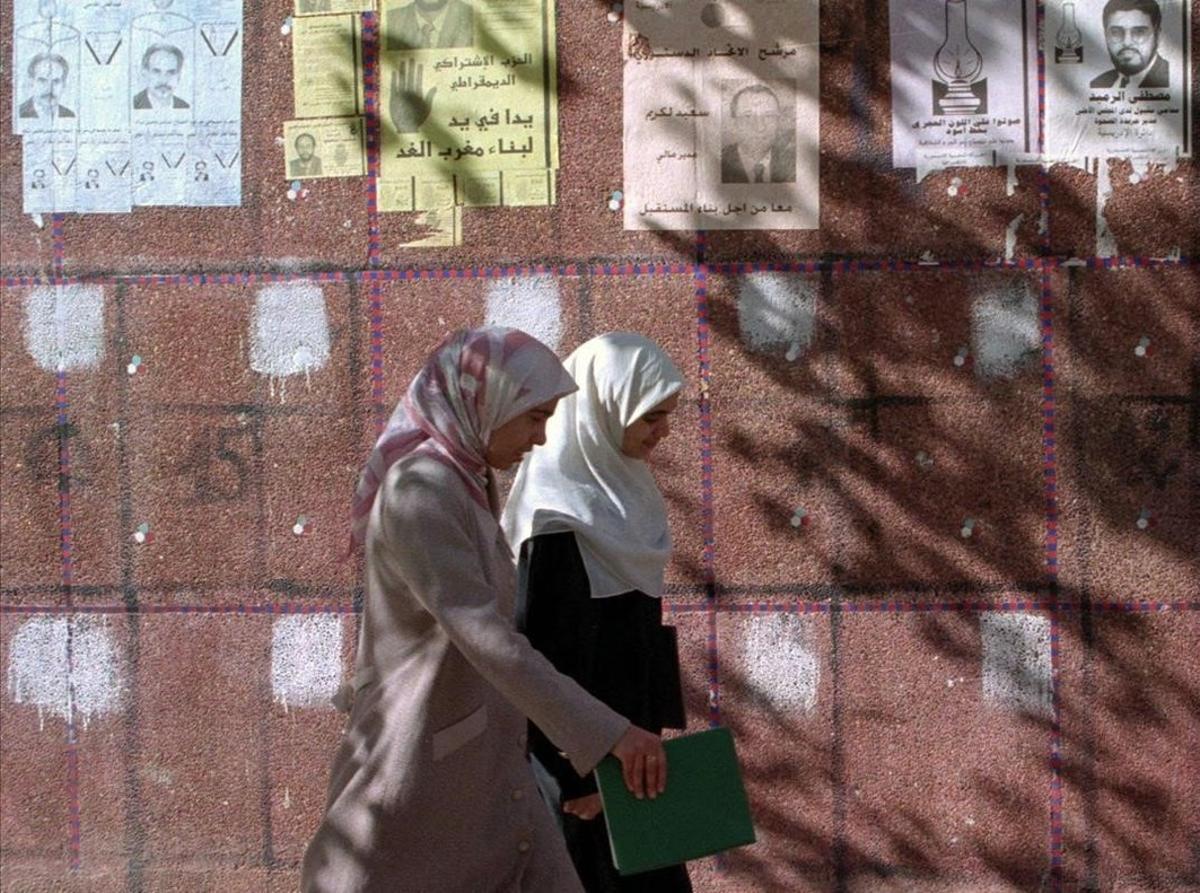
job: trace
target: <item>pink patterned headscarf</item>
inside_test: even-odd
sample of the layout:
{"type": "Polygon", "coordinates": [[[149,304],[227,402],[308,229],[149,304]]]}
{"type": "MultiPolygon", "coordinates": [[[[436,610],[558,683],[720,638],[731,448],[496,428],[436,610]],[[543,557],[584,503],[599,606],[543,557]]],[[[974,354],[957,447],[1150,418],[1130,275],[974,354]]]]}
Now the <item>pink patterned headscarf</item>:
{"type": "Polygon", "coordinates": [[[364,543],[369,516],[379,488],[391,465],[418,449],[456,471],[477,503],[488,509],[486,447],[493,432],[503,424],[534,407],[578,389],[554,352],[525,332],[500,326],[454,332],[431,354],[391,416],[361,472],[352,505],[351,549],[364,543]]]}

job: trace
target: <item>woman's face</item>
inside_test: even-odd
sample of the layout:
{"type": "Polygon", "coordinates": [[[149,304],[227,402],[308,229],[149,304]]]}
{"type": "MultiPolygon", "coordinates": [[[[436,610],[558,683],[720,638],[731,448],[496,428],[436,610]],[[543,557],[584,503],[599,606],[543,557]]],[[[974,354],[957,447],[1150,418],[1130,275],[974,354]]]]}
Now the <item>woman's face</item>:
{"type": "Polygon", "coordinates": [[[678,406],[681,395],[677,392],[653,407],[641,417],[625,428],[620,451],[626,456],[637,459],[646,459],[657,444],[670,433],[670,416],[678,406]]]}
{"type": "Polygon", "coordinates": [[[537,445],[546,443],[545,430],[547,421],[553,415],[559,399],[554,398],[519,415],[500,426],[492,433],[485,451],[485,461],[493,468],[506,469],[520,461],[523,455],[537,445]]]}

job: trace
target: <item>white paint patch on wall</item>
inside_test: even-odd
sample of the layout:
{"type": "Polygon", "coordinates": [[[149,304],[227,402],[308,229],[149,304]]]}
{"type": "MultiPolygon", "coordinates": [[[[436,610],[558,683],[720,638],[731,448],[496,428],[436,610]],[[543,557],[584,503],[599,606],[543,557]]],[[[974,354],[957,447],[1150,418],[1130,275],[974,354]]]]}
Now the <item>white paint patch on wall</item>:
{"type": "Polygon", "coordinates": [[[26,298],[25,337],[26,348],[39,367],[49,372],[94,367],[104,354],[104,307],[103,288],[97,285],[75,285],[39,287],[30,292],[26,298]]]}
{"type": "Polygon", "coordinates": [[[742,279],[738,296],[738,315],[741,338],[749,350],[759,352],[772,352],[782,349],[786,350],[789,361],[796,359],[811,343],[814,331],[816,299],[816,282],[794,274],[770,272],[749,274],[742,279]]]}
{"type": "Polygon", "coordinates": [[[984,698],[992,703],[1040,716],[1048,716],[1052,713],[1051,690],[1050,621],[1047,617],[1033,615],[998,613],[981,614],[980,623],[982,642],[982,681],[984,698]]]}
{"type": "Polygon", "coordinates": [[[815,645],[815,629],[813,618],[792,614],[772,614],[746,618],[739,656],[739,669],[754,700],[779,714],[810,713],[816,707],[820,674],[820,664],[815,645]]]}
{"type": "Polygon", "coordinates": [[[318,285],[307,282],[271,284],[259,290],[256,300],[251,338],[250,365],[253,370],[272,377],[281,377],[318,370],[328,362],[330,354],[330,340],[326,310],[322,289],[318,285]]]}
{"type": "Polygon", "coordinates": [[[549,274],[495,281],[489,289],[486,304],[485,325],[505,326],[521,330],[540,340],[555,352],[559,350],[563,334],[563,320],[557,279],[549,274]]]}
{"type": "Polygon", "coordinates": [[[103,714],[117,708],[125,691],[118,649],[105,618],[34,617],[23,624],[14,635],[9,645],[10,657],[7,675],[8,690],[15,703],[35,705],[44,726],[46,712],[87,726],[93,716],[103,714]]]}
{"type": "Polygon", "coordinates": [[[342,617],[330,614],[282,616],[274,622],[271,665],[271,681],[274,698],[287,709],[291,707],[321,707],[332,709],[332,699],[342,682],[342,617]]]}
{"type": "Polygon", "coordinates": [[[1037,298],[1033,293],[1026,279],[1020,278],[985,293],[975,296],[972,305],[972,351],[976,373],[983,379],[1011,379],[1025,366],[1040,356],[1041,348],[1037,298]]]}

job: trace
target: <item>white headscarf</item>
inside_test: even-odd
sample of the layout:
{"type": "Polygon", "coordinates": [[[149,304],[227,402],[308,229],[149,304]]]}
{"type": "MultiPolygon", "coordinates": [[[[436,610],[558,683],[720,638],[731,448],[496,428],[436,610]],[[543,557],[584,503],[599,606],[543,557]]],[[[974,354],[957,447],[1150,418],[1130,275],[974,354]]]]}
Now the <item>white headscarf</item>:
{"type": "Polygon", "coordinates": [[[517,555],[524,540],[543,533],[574,531],[595,599],[635,590],[657,597],[662,595],[664,571],[672,549],[665,504],[646,462],[621,453],[624,429],[682,388],[684,378],[660,347],[639,334],[610,333],[584,343],[563,362],[580,390],[562,400],[547,426],[546,443],[526,456],[517,474],[500,523],[517,555]]]}
{"type": "Polygon", "coordinates": [[[403,400],[397,405],[360,474],[352,507],[352,548],[362,545],[375,496],[389,468],[409,453],[420,449],[457,472],[475,501],[489,511],[488,484],[490,479],[484,455],[491,435],[501,425],[532,408],[577,389],[555,354],[548,347],[520,330],[495,327],[454,332],[436,348],[411,383],[403,400]]]}

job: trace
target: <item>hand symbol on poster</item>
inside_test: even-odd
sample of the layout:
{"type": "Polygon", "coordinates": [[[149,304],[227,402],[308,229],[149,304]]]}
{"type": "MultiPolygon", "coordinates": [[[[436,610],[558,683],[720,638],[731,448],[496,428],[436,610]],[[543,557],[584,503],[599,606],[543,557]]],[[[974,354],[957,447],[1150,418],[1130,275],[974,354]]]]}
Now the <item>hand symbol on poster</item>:
{"type": "Polygon", "coordinates": [[[409,133],[417,131],[429,116],[437,86],[431,88],[427,95],[422,96],[423,66],[413,61],[401,61],[392,75],[389,113],[393,124],[398,133],[409,133]]]}

